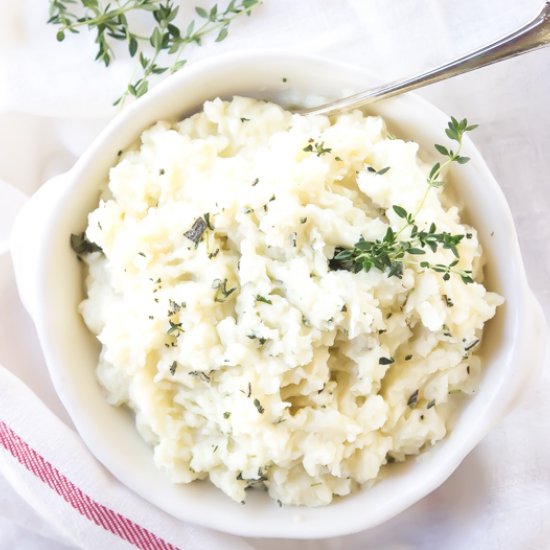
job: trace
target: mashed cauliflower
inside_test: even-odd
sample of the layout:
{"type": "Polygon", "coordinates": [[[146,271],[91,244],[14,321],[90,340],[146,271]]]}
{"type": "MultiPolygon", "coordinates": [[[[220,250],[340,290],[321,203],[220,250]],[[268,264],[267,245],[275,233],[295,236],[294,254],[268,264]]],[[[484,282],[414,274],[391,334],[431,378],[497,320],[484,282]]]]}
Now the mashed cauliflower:
{"type": "MultiPolygon", "coordinates": [[[[337,247],[352,247],[361,235],[370,240],[383,238],[389,224],[396,232],[404,223],[391,208],[395,203],[413,212],[424,194],[429,167],[418,159],[418,144],[389,137],[382,119],[356,111],[334,119],[293,115],[276,105],[238,97],[227,103],[218,99],[205,103],[203,111],[178,123],[159,122],[142,134],[139,144],[123,153],[111,172],[97,209],[89,215],[86,237],[104,251],[87,254],[86,298],[80,306],[84,321],[102,344],[97,375],[113,405],[127,405],[134,411],[138,431],[154,450],[154,461],[176,484],[207,478],[235,501],[244,501],[247,487],[265,485],[271,497],[285,504],[319,506],[376,479],[384,465],[417,454],[444,437],[454,393],[473,391],[481,366],[475,350],[485,324],[502,300],[482,286],[481,251],[475,229],[461,224],[457,207],[444,207],[442,190],[432,189],[416,219],[420,226],[435,222],[440,230],[469,235],[459,243],[460,269],[471,269],[477,282],[466,285],[454,274],[449,280],[414,263],[406,264],[401,279],[376,270],[354,273],[329,266],[337,247]]],[[[441,249],[422,257],[431,262],[448,263],[454,259],[451,251],[441,249]]]]}

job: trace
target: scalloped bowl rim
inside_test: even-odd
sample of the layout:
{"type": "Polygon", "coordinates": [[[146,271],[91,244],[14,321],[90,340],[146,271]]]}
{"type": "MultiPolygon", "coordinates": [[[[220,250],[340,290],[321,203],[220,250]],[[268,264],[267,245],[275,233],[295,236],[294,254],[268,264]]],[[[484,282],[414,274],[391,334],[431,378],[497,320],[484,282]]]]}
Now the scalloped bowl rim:
{"type": "MultiPolygon", "coordinates": [[[[180,519],[238,535],[264,537],[317,538],[342,535],[369,528],[388,520],[441,485],[489,430],[514,405],[527,382],[536,374],[544,359],[546,327],[542,311],[529,289],[510,210],[496,181],[469,137],[465,141],[465,152],[472,160],[452,177],[461,180],[460,197],[478,229],[492,268],[503,268],[505,256],[507,270],[495,269],[493,286],[505,295],[507,302],[500,308],[491,331],[487,368],[477,394],[466,402],[449,436],[415,460],[410,460],[370,488],[366,488],[322,508],[278,507],[263,494],[252,494],[248,506],[234,503],[219,490],[200,482],[181,487],[170,484],[161,472],[152,470],[152,451],[141,441],[136,430],[126,430],[132,421],[126,412],[106,405],[102,392],[89,368],[97,349],[74,309],[81,296],[80,282],[74,276],[78,268],[67,250],[67,234],[81,229],[96,197],[99,175],[116,160],[116,153],[132,140],[164,111],[174,118],[197,109],[199,100],[232,93],[248,94],[288,102],[296,99],[290,91],[336,95],[350,89],[362,89],[374,77],[362,69],[314,56],[270,50],[225,54],[196,63],[171,77],[120,113],[94,141],[69,172],[46,183],[30,200],[16,221],[12,235],[12,254],[19,293],[35,324],[54,387],[87,447],[118,479],[143,498],[180,519]]],[[[419,143],[428,143],[449,117],[423,99],[409,94],[373,105],[373,111],[379,112],[407,137],[420,135],[419,143]]]]}

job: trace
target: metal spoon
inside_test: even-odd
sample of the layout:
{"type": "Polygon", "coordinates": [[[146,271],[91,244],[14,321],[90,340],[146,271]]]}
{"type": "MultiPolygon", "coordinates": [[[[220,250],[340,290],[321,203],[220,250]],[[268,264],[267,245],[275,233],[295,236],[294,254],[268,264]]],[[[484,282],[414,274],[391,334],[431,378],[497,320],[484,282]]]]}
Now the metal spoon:
{"type": "Polygon", "coordinates": [[[453,77],[530,51],[550,44],[550,1],[545,3],[540,13],[533,20],[512,33],[495,42],[454,61],[416,76],[388,84],[381,87],[369,90],[316,107],[297,111],[302,114],[335,114],[361,107],[379,100],[384,99],[453,77]]]}

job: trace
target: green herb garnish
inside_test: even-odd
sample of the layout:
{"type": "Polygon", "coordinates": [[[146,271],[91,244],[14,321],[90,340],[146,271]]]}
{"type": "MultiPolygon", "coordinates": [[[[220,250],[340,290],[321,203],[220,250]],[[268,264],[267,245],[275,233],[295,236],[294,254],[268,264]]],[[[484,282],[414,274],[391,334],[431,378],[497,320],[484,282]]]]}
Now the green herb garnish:
{"type": "Polygon", "coordinates": [[[379,170],[377,170],[374,168],[370,166],[367,169],[369,172],[374,173],[377,175],[382,175],[386,173],[391,169],[389,168],[391,167],[387,166],[379,170]]]}
{"type": "Polygon", "coordinates": [[[172,336],[176,336],[177,338],[180,334],[184,332],[184,331],[182,327],[182,323],[176,323],[171,320],[169,320],[169,328],[167,331],[167,335],[172,336]]]}
{"type": "Polygon", "coordinates": [[[206,213],[202,216],[209,230],[214,230],[214,227],[211,221],[210,217],[210,213],[206,213]]]}
{"type": "Polygon", "coordinates": [[[168,317],[170,317],[178,313],[181,309],[186,307],[186,303],[184,301],[180,304],[176,303],[173,299],[169,299],[169,309],[167,313],[168,317]]]}
{"type": "Polygon", "coordinates": [[[475,347],[479,342],[479,339],[477,339],[470,344],[463,349],[466,351],[468,351],[475,347]]]}
{"type": "Polygon", "coordinates": [[[255,406],[260,414],[263,414],[265,409],[262,406],[260,402],[256,397],[253,402],[255,406]]]}
{"type": "Polygon", "coordinates": [[[253,340],[257,339],[260,346],[262,346],[266,343],[268,339],[264,337],[258,337],[256,334],[252,333],[247,335],[247,338],[253,340]]]}
{"type": "Polygon", "coordinates": [[[263,484],[268,478],[263,472],[261,468],[259,468],[258,473],[256,478],[244,478],[241,471],[236,477],[236,480],[243,481],[247,482],[246,488],[249,488],[259,484],[263,484]]]}
{"type": "Polygon", "coordinates": [[[191,371],[187,374],[201,378],[206,382],[209,383],[211,382],[211,379],[209,375],[203,371],[191,371]]]}
{"type": "Polygon", "coordinates": [[[173,361],[169,368],[171,375],[174,375],[176,371],[177,367],[177,362],[175,361],[173,361]]]}
{"type": "Polygon", "coordinates": [[[230,295],[236,291],[236,287],[228,289],[227,286],[227,278],[222,279],[224,280],[219,279],[215,279],[212,284],[212,288],[216,290],[214,298],[214,302],[224,302],[228,299],[230,295]]]}
{"type": "Polygon", "coordinates": [[[453,302],[447,295],[443,295],[443,298],[447,307],[454,307],[454,303],[453,302]]]}
{"type": "Polygon", "coordinates": [[[272,301],[260,295],[256,295],[256,301],[262,302],[267,304],[272,305],[272,301]]]}
{"type": "MultiPolygon", "coordinates": [[[[361,236],[353,248],[337,247],[334,256],[329,262],[330,269],[344,269],[357,273],[361,271],[369,272],[373,268],[386,273],[388,277],[395,276],[401,279],[405,265],[418,265],[422,268],[443,274],[443,279],[448,280],[452,273],[458,275],[465,284],[474,283],[471,270],[461,270],[456,267],[459,261],[458,245],[466,235],[454,235],[444,231],[438,232],[435,224],[431,223],[427,229],[420,230],[416,221],[416,217],[423,207],[430,189],[440,187],[445,183],[440,179],[443,170],[451,163],[465,164],[470,159],[460,155],[464,133],[475,129],[478,125],[469,125],[466,119],[459,121],[452,117],[445,132],[449,138],[457,142],[458,146],[456,152],[443,146],[436,144],[435,149],[448,158],[443,163],[437,162],[431,169],[427,178],[426,190],[414,213],[409,212],[400,205],[392,205],[391,210],[405,222],[396,232],[390,226],[381,240],[370,241],[361,236]],[[446,265],[414,260],[414,256],[424,255],[428,249],[435,253],[440,248],[449,249],[457,259],[446,265]]],[[[378,174],[386,172],[389,167],[377,171],[369,166],[369,170],[378,174]]]]}
{"type": "Polygon", "coordinates": [[[201,239],[204,232],[208,227],[207,223],[202,217],[198,217],[194,222],[191,228],[183,233],[183,235],[193,242],[196,246],[201,239]]]}
{"type": "Polygon", "coordinates": [[[48,23],[58,26],[56,37],[58,41],[63,41],[69,33],[76,34],[84,27],[95,33],[95,42],[98,49],[95,59],[108,67],[114,56],[114,41],[126,43],[130,57],[139,60],[139,76],[128,84],[123,94],[115,101],[115,105],[122,103],[129,96],[140,97],[148,91],[151,77],[165,73],[174,73],[184,66],[186,60],[181,58],[183,51],[191,44],[201,45],[203,39],[206,35],[216,33],[215,41],[220,42],[227,37],[230,24],[234,19],[244,15],[250,15],[253,9],[259,4],[261,0],[232,0],[222,7],[215,3],[209,10],[196,6],[195,11],[198,18],[190,20],[185,26],[179,27],[176,22],[180,5],[175,5],[173,0],[64,0],[50,0],[49,17],[48,23]],[[148,30],[142,31],[146,18],[150,18],[148,30]]]}
{"type": "Polygon", "coordinates": [[[419,392],[419,390],[417,389],[410,395],[408,399],[407,404],[411,408],[415,406],[418,400],[419,392]]]}
{"type": "Polygon", "coordinates": [[[308,141],[308,145],[302,149],[305,152],[315,152],[318,157],[322,156],[324,154],[332,152],[332,148],[325,147],[324,141],[319,142],[315,142],[312,137],[308,141]]]}
{"type": "Polygon", "coordinates": [[[70,245],[72,249],[77,255],[86,254],[96,252],[104,253],[101,247],[87,238],[85,232],[83,232],[79,234],[71,234],[70,239],[70,245]]]}

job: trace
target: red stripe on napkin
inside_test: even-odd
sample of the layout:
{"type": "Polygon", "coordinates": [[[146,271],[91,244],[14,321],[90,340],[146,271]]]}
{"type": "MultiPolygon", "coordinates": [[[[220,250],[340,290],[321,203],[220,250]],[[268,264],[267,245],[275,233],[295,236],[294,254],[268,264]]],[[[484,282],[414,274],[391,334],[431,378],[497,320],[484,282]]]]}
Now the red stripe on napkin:
{"type": "Polygon", "coordinates": [[[75,485],[49,462],[32,448],[4,422],[0,420],[0,444],[18,460],[18,462],[57,493],[69,504],[82,515],[104,529],[143,550],[177,550],[177,548],[120,514],[97,502],[75,485]]]}

